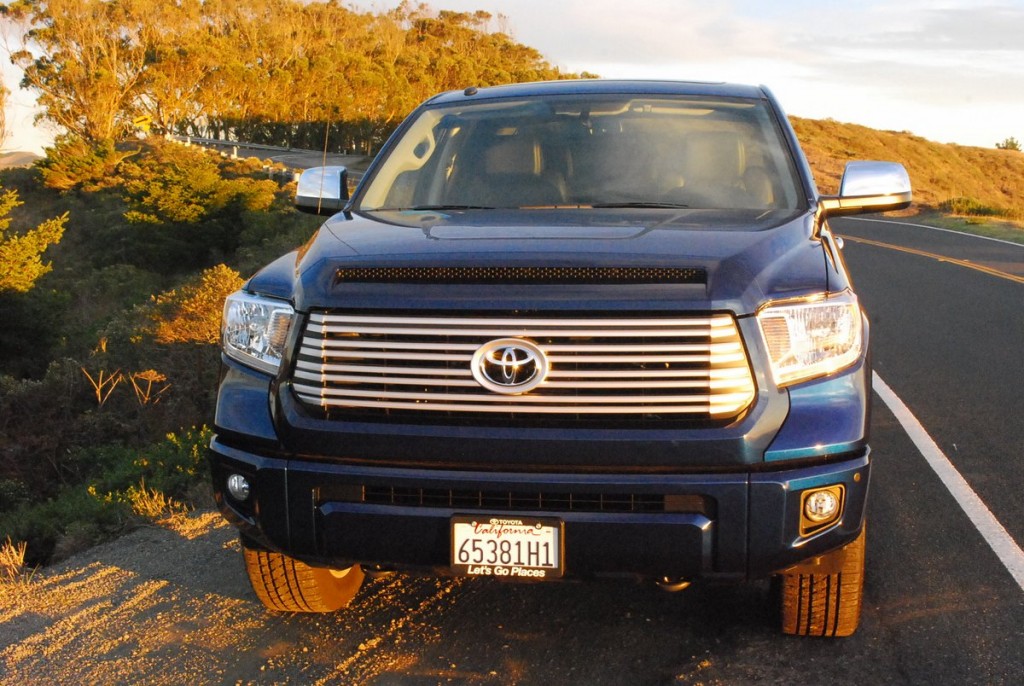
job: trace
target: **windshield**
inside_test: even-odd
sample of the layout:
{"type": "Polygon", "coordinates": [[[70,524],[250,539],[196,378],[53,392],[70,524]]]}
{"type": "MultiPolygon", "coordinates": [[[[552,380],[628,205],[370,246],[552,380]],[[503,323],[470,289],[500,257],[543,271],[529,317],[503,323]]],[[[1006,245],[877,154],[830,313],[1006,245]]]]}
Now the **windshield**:
{"type": "Polygon", "coordinates": [[[406,128],[358,199],[358,211],[409,210],[611,207],[788,210],[805,207],[792,159],[767,105],[760,100],[693,97],[576,95],[497,100],[423,108],[406,128]]]}

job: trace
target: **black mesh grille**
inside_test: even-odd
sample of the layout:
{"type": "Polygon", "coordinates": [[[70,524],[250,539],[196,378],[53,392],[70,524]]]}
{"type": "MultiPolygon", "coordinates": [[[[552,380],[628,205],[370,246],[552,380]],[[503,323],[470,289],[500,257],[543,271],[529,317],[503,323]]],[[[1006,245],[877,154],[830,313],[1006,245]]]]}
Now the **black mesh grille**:
{"type": "Polygon", "coordinates": [[[380,485],[347,486],[320,493],[321,502],[330,501],[353,502],[381,505],[448,508],[457,510],[570,512],[694,513],[714,517],[714,502],[700,495],[668,495],[653,493],[549,492],[513,490],[490,490],[400,487],[380,485]]]}
{"type": "Polygon", "coordinates": [[[706,272],[703,268],[645,267],[523,267],[497,266],[493,267],[349,267],[337,269],[336,283],[472,284],[477,285],[525,284],[529,285],[566,284],[570,283],[623,285],[676,283],[681,284],[706,284],[706,272]]]}

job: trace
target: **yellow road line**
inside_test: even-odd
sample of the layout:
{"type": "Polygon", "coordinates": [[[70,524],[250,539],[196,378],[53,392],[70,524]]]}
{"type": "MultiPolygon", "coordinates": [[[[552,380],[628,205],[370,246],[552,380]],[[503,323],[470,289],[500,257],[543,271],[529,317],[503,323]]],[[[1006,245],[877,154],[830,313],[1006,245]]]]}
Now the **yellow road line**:
{"type": "Polygon", "coordinates": [[[934,259],[938,261],[951,263],[1015,282],[1024,284],[1024,276],[1019,276],[990,267],[966,260],[959,259],[915,249],[847,235],[842,235],[843,239],[856,242],[899,251],[926,257],[934,259]]]}

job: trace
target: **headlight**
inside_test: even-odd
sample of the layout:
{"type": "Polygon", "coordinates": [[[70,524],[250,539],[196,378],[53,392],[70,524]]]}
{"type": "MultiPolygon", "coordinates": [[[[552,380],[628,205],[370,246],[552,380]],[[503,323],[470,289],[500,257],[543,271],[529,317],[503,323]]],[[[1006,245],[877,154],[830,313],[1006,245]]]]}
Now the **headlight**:
{"type": "Polygon", "coordinates": [[[230,357],[242,363],[274,375],[280,366],[289,328],[294,315],[292,306],[284,301],[247,294],[240,291],[226,297],[222,323],[222,344],[224,352],[230,357]]]}
{"type": "Polygon", "coordinates": [[[863,343],[862,316],[856,296],[848,291],[836,295],[822,296],[804,301],[770,305],[758,312],[757,319],[769,354],[772,372],[777,385],[783,386],[833,373],[856,362],[860,357],[863,343]]]}

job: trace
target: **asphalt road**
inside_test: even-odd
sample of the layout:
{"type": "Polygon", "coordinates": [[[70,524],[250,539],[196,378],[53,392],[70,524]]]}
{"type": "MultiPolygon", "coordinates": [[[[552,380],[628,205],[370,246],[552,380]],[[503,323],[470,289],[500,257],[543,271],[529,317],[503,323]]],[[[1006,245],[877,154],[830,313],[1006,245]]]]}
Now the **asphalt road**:
{"type": "MultiPolygon", "coordinates": [[[[390,686],[536,684],[636,685],[705,684],[1024,684],[1024,589],[930,466],[889,407],[876,397],[872,442],[874,451],[864,612],[860,631],[846,640],[800,639],[779,635],[769,585],[698,586],[672,595],[647,586],[618,583],[515,585],[491,580],[437,579],[397,576],[369,581],[349,609],[327,617],[265,614],[246,585],[235,535],[213,512],[196,516],[193,529],[145,529],[53,568],[23,594],[0,597],[0,683],[310,683],[390,686]]],[[[1024,283],[1012,277],[1024,271],[1024,247],[899,225],[845,219],[834,224],[846,240],[846,257],[870,319],[875,368],[880,378],[899,396],[1017,547],[1024,543],[1024,393],[1024,283]]]]}

